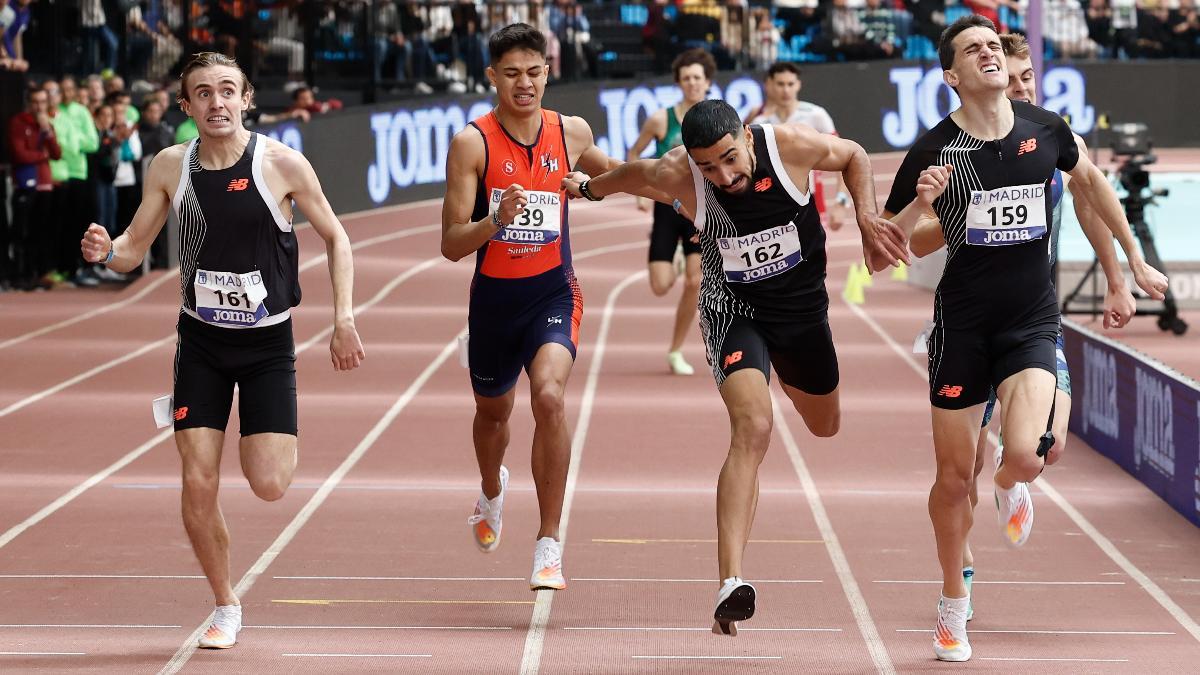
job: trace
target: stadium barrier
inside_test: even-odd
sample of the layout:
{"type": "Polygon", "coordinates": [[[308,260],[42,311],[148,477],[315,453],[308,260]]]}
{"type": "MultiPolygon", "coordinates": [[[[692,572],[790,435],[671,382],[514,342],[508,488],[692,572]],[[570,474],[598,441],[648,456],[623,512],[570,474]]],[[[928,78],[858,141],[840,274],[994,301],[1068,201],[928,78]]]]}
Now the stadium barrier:
{"type": "Polygon", "coordinates": [[[1200,384],[1165,365],[1072,321],[1063,319],[1065,351],[1072,375],[1073,400],[1069,429],[1090,446],[1122,467],[1192,522],[1200,527],[1200,384]]]}

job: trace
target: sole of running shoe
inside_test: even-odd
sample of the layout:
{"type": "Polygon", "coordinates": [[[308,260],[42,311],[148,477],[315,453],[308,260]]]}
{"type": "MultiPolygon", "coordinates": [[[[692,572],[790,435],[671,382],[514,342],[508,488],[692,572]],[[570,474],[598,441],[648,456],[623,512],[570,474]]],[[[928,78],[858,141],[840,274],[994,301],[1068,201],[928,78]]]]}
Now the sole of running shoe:
{"type": "Polygon", "coordinates": [[[747,620],[753,617],[755,610],[755,589],[751,586],[746,584],[737,588],[725,599],[718,605],[714,613],[714,623],[713,632],[717,634],[736,636],[737,632],[736,622],[747,620]]]}

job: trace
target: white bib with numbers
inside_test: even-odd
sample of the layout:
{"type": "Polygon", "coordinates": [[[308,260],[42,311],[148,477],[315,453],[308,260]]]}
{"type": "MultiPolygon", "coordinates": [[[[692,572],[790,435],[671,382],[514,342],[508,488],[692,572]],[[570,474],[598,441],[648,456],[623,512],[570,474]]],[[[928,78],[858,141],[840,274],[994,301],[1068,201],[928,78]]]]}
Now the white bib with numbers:
{"type": "Polygon", "coordinates": [[[197,270],[194,285],[196,301],[196,312],[203,321],[214,325],[232,327],[245,327],[255,325],[269,313],[262,303],[268,295],[260,272],[254,271],[243,274],[197,270]]]}
{"type": "Polygon", "coordinates": [[[1042,238],[1047,233],[1046,210],[1047,191],[1044,183],[1001,188],[989,191],[973,191],[966,219],[966,240],[969,245],[1002,246],[1019,244],[1042,238]]]}
{"type": "MultiPolygon", "coordinates": [[[[544,245],[552,243],[559,238],[561,231],[561,196],[558,192],[538,191],[527,191],[528,203],[512,223],[498,231],[491,239],[508,243],[534,245],[544,245]]],[[[493,188],[489,200],[490,210],[494,211],[499,205],[503,190],[493,188]]]]}
{"type": "Polygon", "coordinates": [[[737,237],[722,237],[717,240],[727,281],[731,283],[745,283],[757,281],[779,275],[803,261],[797,227],[793,222],[749,235],[737,237]]]}

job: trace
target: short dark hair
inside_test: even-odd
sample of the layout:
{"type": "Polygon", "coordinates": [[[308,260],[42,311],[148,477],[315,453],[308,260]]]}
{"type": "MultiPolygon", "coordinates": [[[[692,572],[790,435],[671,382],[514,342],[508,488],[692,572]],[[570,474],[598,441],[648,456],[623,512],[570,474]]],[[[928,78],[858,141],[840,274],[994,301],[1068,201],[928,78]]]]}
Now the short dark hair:
{"type": "Polygon", "coordinates": [[[673,61],[671,67],[674,81],[678,83],[680,76],[680,71],[685,67],[693,65],[701,65],[704,71],[704,75],[706,79],[711,81],[716,71],[716,63],[714,58],[711,53],[701,48],[693,48],[680,53],[673,61]]]}
{"type": "Polygon", "coordinates": [[[711,147],[727,135],[732,135],[735,139],[743,127],[743,123],[736,110],[722,99],[709,99],[696,104],[686,113],[681,125],[682,142],[686,149],[711,147]]]}
{"type": "Polygon", "coordinates": [[[954,65],[954,48],[952,42],[963,31],[976,27],[986,28],[994,32],[998,32],[995,25],[991,20],[977,14],[970,14],[959,18],[944,30],[940,37],[938,45],[938,52],[941,68],[949,71],[954,65]]]}
{"type": "Polygon", "coordinates": [[[110,106],[120,102],[124,99],[128,98],[132,98],[130,93],[122,90],[123,91],[116,91],[108,93],[104,98],[104,103],[110,106]]]}
{"type": "Polygon", "coordinates": [[[541,31],[526,23],[514,23],[501,28],[491,35],[488,42],[489,53],[492,63],[498,62],[505,54],[515,49],[522,49],[535,52],[544,57],[546,56],[547,45],[545,37],[541,31]]]}
{"type": "Polygon", "coordinates": [[[297,101],[302,93],[307,92],[312,92],[311,88],[307,86],[299,86],[294,89],[291,95],[291,98],[293,102],[297,101]]]}
{"type": "Polygon", "coordinates": [[[789,72],[795,75],[798,80],[801,76],[801,68],[792,62],[778,61],[771,65],[767,71],[766,79],[769,79],[780,73],[789,72]]]}

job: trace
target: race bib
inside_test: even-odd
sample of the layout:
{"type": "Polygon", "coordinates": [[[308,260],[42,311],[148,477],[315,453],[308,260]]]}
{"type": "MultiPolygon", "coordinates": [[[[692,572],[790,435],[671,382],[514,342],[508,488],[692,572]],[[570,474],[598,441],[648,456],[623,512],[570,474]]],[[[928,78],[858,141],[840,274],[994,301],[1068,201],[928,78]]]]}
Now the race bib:
{"type": "MultiPolygon", "coordinates": [[[[527,191],[528,202],[524,209],[519,213],[513,223],[499,230],[491,239],[502,242],[538,245],[551,244],[559,238],[561,229],[561,196],[558,192],[535,191],[527,191]]],[[[498,208],[503,191],[493,187],[490,197],[490,211],[498,208]]]]}
{"type": "Polygon", "coordinates": [[[1047,189],[1043,183],[1020,186],[1007,187],[989,191],[973,191],[966,219],[967,244],[987,246],[1004,246],[1018,244],[1041,238],[1047,233],[1046,210],[1047,189]]]}
{"type": "Polygon", "coordinates": [[[779,275],[803,261],[796,224],[790,223],[742,237],[722,237],[717,240],[727,281],[731,283],[742,283],[753,282],[779,275]]]}
{"type": "Polygon", "coordinates": [[[197,270],[194,285],[197,313],[204,322],[220,326],[239,327],[253,326],[269,314],[261,302],[268,296],[260,272],[255,271],[242,274],[197,270]]]}

